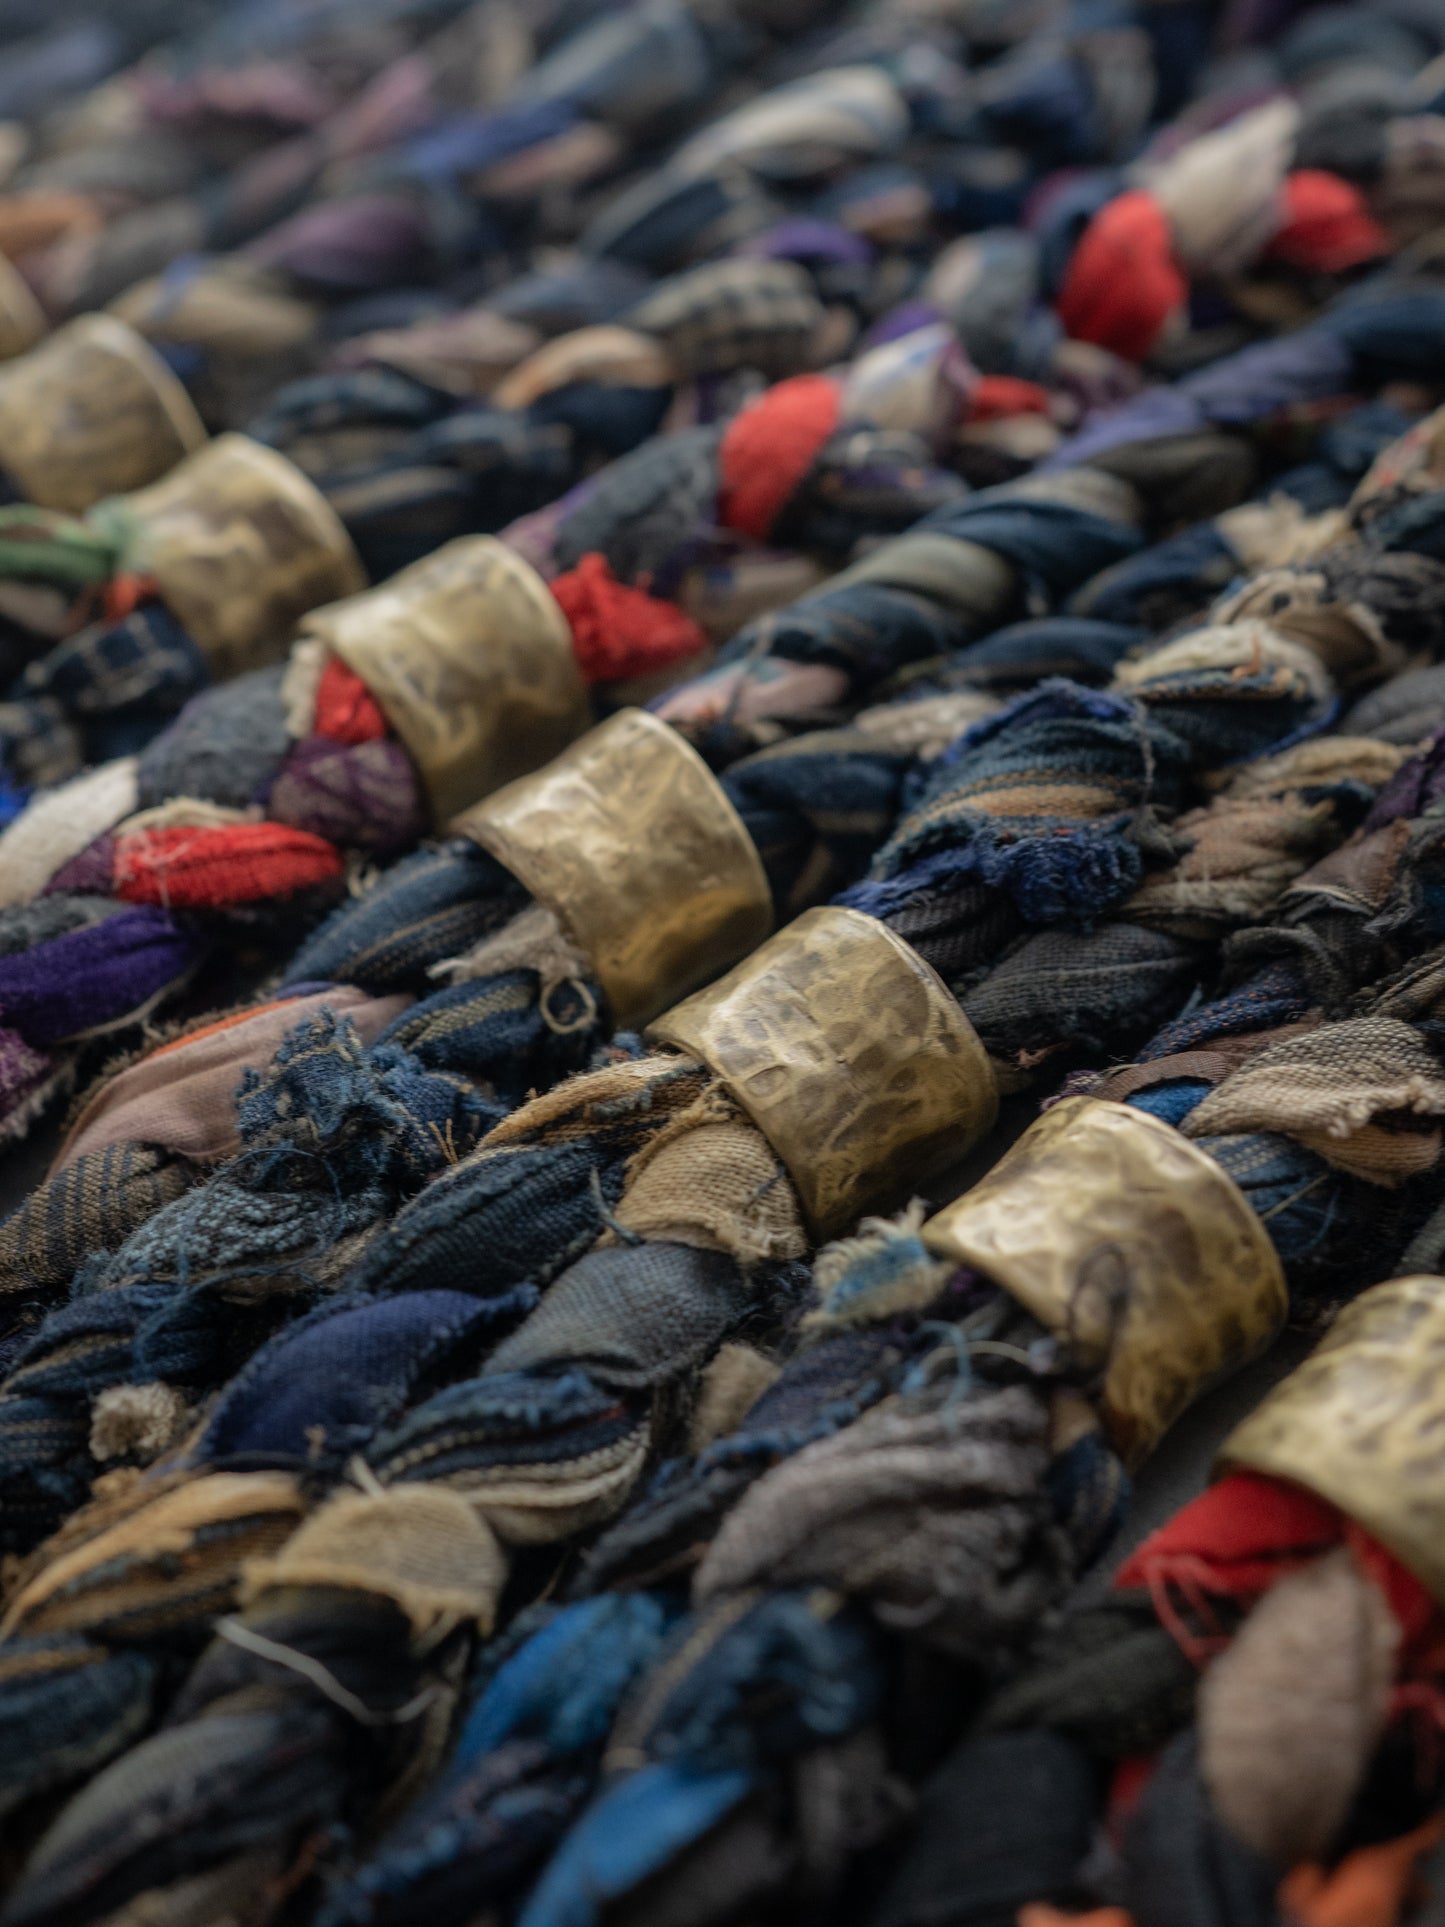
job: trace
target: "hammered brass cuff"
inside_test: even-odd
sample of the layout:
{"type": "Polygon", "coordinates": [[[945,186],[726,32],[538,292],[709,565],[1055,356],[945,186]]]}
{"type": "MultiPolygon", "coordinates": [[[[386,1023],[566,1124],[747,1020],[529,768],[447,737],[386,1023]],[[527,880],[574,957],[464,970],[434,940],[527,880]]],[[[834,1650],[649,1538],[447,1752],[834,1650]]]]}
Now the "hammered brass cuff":
{"type": "Polygon", "coordinates": [[[645,711],[626,709],[589,732],[545,768],[504,788],[460,817],[454,825],[497,857],[555,915],[592,964],[619,1027],[635,1029],[764,941],[772,926],[771,896],[762,863],[744,824],[702,758],[676,731],[645,711]]]}
{"type": "Polygon", "coordinates": [[[201,649],[217,681],[280,658],[291,641],[299,618],[316,606],[365,588],[365,573],[344,527],[315,486],[287,458],[242,434],[227,433],[205,445],[148,488],[98,506],[90,519],[120,529],[130,567],[154,576],[163,599],[201,649]]]}
{"type": "Polygon", "coordinates": [[[1445,1277],[1411,1276],[1380,1284],[1343,1309],[1313,1355],[1271,1391],[1224,1443],[1216,1470],[1249,1470],[1291,1481],[1329,1502],[1375,1535],[1442,1603],[1445,1599],[1445,1277]]]}
{"type": "Polygon", "coordinates": [[[493,536],[458,537],[371,591],[311,612],[303,632],[319,637],[363,679],[418,766],[439,825],[504,784],[550,760],[584,730],[591,719],[587,692],[576,662],[570,629],[555,599],[538,573],[493,536]]]}
{"type": "Polygon", "coordinates": [[[45,315],[29,286],[7,258],[0,256],[0,360],[7,360],[32,349],[47,331],[45,315]]]}
{"type": "Polygon", "coordinates": [[[900,1204],[932,1173],[961,1156],[991,1128],[997,1113],[997,1090],[982,1043],[935,972],[885,925],[856,911],[830,906],[806,912],[716,984],[681,1003],[651,1025],[649,1034],[698,1058],[722,1078],[768,1140],[793,1179],[810,1226],[819,1241],[851,1230],[862,1216],[900,1204]]]}
{"type": "Polygon", "coordinates": [[[1186,1406],[1215,1378],[1247,1362],[1267,1345],[1285,1319],[1287,1296],[1282,1268],[1265,1230],[1243,1194],[1209,1156],[1162,1121],[1119,1103],[1073,1097],[1054,1106],[1034,1123],[984,1179],[925,1225],[922,1238],[934,1252],[987,1273],[1069,1347],[1080,1366],[1101,1375],[1103,1410],[1116,1446],[1130,1464],[1142,1458],[1186,1406]]]}
{"type": "Polygon", "coordinates": [[[0,367],[0,463],[32,503],[48,509],[78,513],[110,495],[138,489],[166,474],[183,456],[205,443],[207,433],[185,390],[157,354],[134,329],[112,316],[94,313],[67,324],[35,348],[0,367]]]}

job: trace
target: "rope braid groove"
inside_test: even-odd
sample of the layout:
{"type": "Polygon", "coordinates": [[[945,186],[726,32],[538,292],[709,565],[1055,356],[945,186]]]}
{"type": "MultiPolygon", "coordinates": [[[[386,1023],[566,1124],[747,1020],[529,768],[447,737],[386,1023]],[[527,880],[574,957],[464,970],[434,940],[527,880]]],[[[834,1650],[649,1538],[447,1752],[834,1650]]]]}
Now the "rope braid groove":
{"type": "Polygon", "coordinates": [[[1427,0],[830,7],[827,0],[366,0],[365,6],[130,0],[80,24],[4,0],[0,35],[0,1144],[58,1129],[49,1168],[0,1229],[0,1927],[772,1927],[1234,1927],[1431,1927],[1445,1896],[1438,1379],[1445,1144],[1445,279],[1445,16],[1427,0]],[[1260,1358],[1283,1329],[1320,1346],[1224,1443],[1214,1485],[1107,1571],[1153,1451],[1201,1392],[1260,1358]]]}

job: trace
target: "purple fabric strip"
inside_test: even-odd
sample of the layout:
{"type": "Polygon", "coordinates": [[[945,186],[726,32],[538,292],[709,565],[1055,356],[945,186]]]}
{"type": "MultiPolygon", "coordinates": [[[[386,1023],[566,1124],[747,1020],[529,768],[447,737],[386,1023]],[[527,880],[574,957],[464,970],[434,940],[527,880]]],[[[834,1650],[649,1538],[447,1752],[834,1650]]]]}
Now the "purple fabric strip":
{"type": "Polygon", "coordinates": [[[1403,819],[1421,816],[1445,795],[1445,727],[1441,727],[1423,751],[1410,758],[1380,790],[1363,826],[1366,833],[1403,819]]]}
{"type": "Polygon", "coordinates": [[[1347,343],[1322,330],[1308,330],[1257,345],[1225,358],[1172,387],[1151,387],[1116,409],[1094,416],[1039,467],[1045,471],[1087,463],[1108,450],[1130,443],[1197,431],[1206,425],[1247,425],[1281,409],[1349,393],[1354,361],[1347,343]]]}
{"type": "Polygon", "coordinates": [[[838,224],[807,217],[798,217],[779,223],[743,244],[738,251],[744,258],[767,259],[821,260],[866,265],[874,258],[875,250],[867,240],[838,224]]]}
{"type": "Polygon", "coordinates": [[[44,1054],[36,1051],[15,1031],[0,1026],[0,1122],[8,1118],[41,1088],[54,1069],[52,1061],[44,1054]]]}
{"type": "Polygon", "coordinates": [[[1102,453],[1130,443],[1195,431],[1203,425],[1202,410],[1176,388],[1152,387],[1120,406],[1091,417],[1077,434],[1060,445],[1039,467],[1046,471],[1089,463],[1102,453]]]}
{"type": "Polygon", "coordinates": [[[183,974],[200,953],[204,944],[158,907],[136,905],[94,924],[0,959],[0,1020],[34,1045],[46,1046],[126,1015],[183,974]]]}

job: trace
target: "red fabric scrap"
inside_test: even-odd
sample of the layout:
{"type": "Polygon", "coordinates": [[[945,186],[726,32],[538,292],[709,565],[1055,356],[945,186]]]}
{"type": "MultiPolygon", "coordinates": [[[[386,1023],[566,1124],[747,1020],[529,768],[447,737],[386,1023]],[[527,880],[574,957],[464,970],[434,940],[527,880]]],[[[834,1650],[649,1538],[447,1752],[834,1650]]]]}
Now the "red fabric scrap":
{"type": "Polygon", "coordinates": [[[1015,377],[1003,375],[981,376],[972,391],[966,418],[971,423],[992,421],[1027,414],[1050,415],[1051,399],[1047,390],[1037,384],[1015,377]]]}
{"type": "Polygon", "coordinates": [[[583,676],[590,682],[614,681],[654,673],[707,648],[707,639],[700,627],[679,607],[617,580],[604,556],[591,551],[571,570],[555,578],[549,586],[572,631],[574,651],[583,676]]]}
{"type": "Polygon", "coordinates": [[[340,876],[345,866],[340,852],[323,838],[269,821],[214,828],[173,827],[131,832],[116,838],[114,893],[124,901],[176,908],[219,908],[281,897],[340,876]]]}
{"type": "Polygon", "coordinates": [[[386,736],[388,726],[383,712],[361,677],[339,658],[333,655],[328,659],[318,685],[313,732],[349,747],[386,736]]]}
{"type": "Polygon", "coordinates": [[[1265,258],[1309,271],[1336,275],[1381,257],[1390,252],[1389,238],[1370,213],[1360,189],[1326,170],[1301,169],[1288,176],[1283,190],[1284,222],[1267,248],[1265,258]]]}
{"type": "Polygon", "coordinates": [[[1117,196],[1092,218],[1070,261],[1056,305],[1060,320],[1070,337],[1109,349],[1127,360],[1142,360],[1154,349],[1170,317],[1188,302],[1188,281],[1174,259],[1171,230],[1164,212],[1150,194],[1140,188],[1117,196]]]}
{"type": "Polygon", "coordinates": [[[722,441],[719,513],[723,526],[760,542],[767,541],[776,523],[839,422],[841,406],[839,385],[824,374],[801,375],[778,383],[738,415],[729,426],[722,441]]]}

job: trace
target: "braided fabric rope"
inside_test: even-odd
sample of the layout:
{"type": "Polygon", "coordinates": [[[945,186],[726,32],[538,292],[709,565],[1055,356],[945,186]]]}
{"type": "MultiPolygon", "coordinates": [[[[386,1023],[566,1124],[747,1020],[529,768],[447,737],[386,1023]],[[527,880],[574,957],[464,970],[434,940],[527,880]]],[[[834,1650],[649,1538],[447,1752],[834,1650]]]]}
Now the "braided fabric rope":
{"type": "MultiPolygon", "coordinates": [[[[0,13],[16,113],[0,244],[17,277],[0,371],[0,776],[0,1133],[14,1141],[75,1094],[49,1174],[0,1231],[0,1783],[5,1923],[730,1922],[1301,1922],[1328,1927],[1354,1894],[1406,1927],[1438,1832],[1437,1612],[1423,1576],[1343,1506],[1239,1470],[1133,1555],[1103,1607],[1074,1597],[1128,1516],[1136,1460],[1118,1381],[1155,1207],[1131,1194],[1065,1320],[1027,1303],[1007,1263],[957,1258],[923,1200],[820,1245],[809,1185],[719,1066],[631,1030],[583,929],[452,820],[613,713],[641,703],[705,765],[777,927],[820,907],[915,960],[1028,1144],[1105,1114],[1226,1205],[1161,1259],[1222,1365],[1269,1334],[1234,1331],[1225,1217],[1294,1326],[1314,1330],[1375,1281],[1440,1261],[1439,808],[1445,747],[1445,433],[1435,413],[1445,300],[1436,272],[1441,24],[1423,8],[1274,15],[1248,4],[838,13],[807,0],[596,10],[518,0],[384,0],[361,9],[128,5],[79,35],[19,0],[0,13]],[[211,623],[246,584],[191,601],[192,570],[272,511],[213,512],[198,464],[239,445],[315,509],[341,572],[218,648],[211,623]],[[64,439],[87,416],[68,355],[99,308],[176,437],[119,478],[64,439]],[[511,724],[497,688],[508,650],[517,684],[559,690],[552,736],[511,724]]],[[[1023,1221],[1037,1194],[1006,1160],[971,1200],[1023,1221]]],[[[1067,1162],[1044,1198],[1064,1241],[1092,1219],[1067,1162]]]]}

